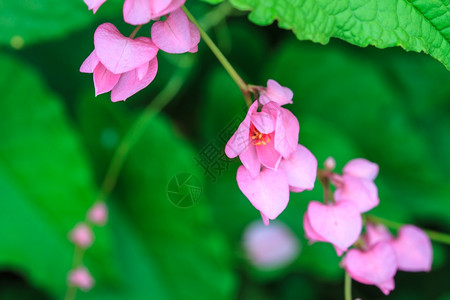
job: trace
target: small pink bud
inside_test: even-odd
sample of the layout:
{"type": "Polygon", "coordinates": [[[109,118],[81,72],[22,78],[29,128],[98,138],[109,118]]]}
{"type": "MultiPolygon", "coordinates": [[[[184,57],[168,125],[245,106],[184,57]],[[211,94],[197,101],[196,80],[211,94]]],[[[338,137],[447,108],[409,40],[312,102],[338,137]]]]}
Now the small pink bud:
{"type": "Polygon", "coordinates": [[[243,244],[247,256],[253,265],[260,269],[271,270],[280,268],[287,265],[297,258],[300,251],[300,246],[299,241],[292,231],[285,225],[279,222],[272,222],[268,227],[259,221],[249,224],[244,233],[243,244]]]}
{"type": "Polygon", "coordinates": [[[74,286],[79,288],[84,291],[87,291],[91,289],[94,283],[94,281],[91,275],[85,267],[79,267],[69,272],[68,278],[69,284],[70,286],[74,286]]]}
{"type": "Polygon", "coordinates": [[[327,158],[324,163],[324,166],[327,171],[332,171],[334,170],[336,166],[336,162],[334,158],[330,156],[330,157],[327,158]]]}
{"type": "Polygon", "coordinates": [[[96,202],[91,208],[88,212],[88,220],[94,224],[97,225],[102,226],[106,224],[108,215],[107,208],[106,204],[103,202],[96,202]]]}
{"type": "Polygon", "coordinates": [[[91,246],[93,242],[93,233],[90,227],[84,223],[81,223],[76,225],[74,229],[70,232],[69,237],[72,242],[78,246],[84,249],[85,249],[91,246]]]}

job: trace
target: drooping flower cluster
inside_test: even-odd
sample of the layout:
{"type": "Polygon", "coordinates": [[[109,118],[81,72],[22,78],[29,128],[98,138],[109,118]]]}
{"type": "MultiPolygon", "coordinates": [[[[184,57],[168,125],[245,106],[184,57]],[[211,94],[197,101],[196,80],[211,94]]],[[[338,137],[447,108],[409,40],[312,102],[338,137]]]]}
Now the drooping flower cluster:
{"type": "MultiPolygon", "coordinates": [[[[105,202],[97,202],[88,210],[86,217],[87,220],[76,225],[73,230],[69,234],[69,239],[75,246],[84,250],[88,248],[93,244],[94,236],[92,229],[92,225],[99,226],[103,226],[107,223],[108,213],[105,202]]],[[[82,290],[87,291],[91,289],[94,283],[93,279],[87,268],[84,266],[78,266],[69,272],[68,279],[69,286],[80,288],[82,290]]]]}
{"type": "MultiPolygon", "coordinates": [[[[82,64],[80,71],[86,73],[93,73],[95,96],[111,91],[111,98],[113,102],[124,100],[146,87],[154,80],[158,69],[157,54],[159,50],[171,53],[197,52],[197,46],[200,40],[200,33],[194,24],[188,20],[187,16],[180,7],[184,4],[184,0],[125,0],[123,10],[124,18],[127,23],[134,25],[142,25],[153,20],[158,22],[153,23],[151,29],[151,37],[124,37],[112,23],[104,23],[97,28],[94,35],[94,50],[82,64]],[[166,20],[159,20],[162,16],[166,16],[166,20]]],[[[84,0],[88,7],[95,12],[107,0],[84,0]]]]}
{"type": "MultiPolygon", "coordinates": [[[[332,243],[339,257],[348,251],[342,261],[342,265],[354,280],[366,284],[377,285],[386,296],[394,287],[394,276],[397,270],[408,271],[429,271],[431,267],[432,255],[431,243],[427,235],[420,229],[411,225],[406,225],[400,229],[398,238],[394,239],[388,230],[381,225],[366,224],[366,233],[361,238],[361,232],[363,227],[361,214],[368,211],[378,205],[379,201],[377,188],[373,181],[378,173],[378,165],[367,160],[360,158],[349,161],[344,167],[342,176],[332,172],[336,163],[328,158],[325,164],[326,169],[322,174],[322,180],[326,182],[330,181],[336,188],[332,199],[325,199],[325,204],[315,201],[310,202],[307,211],[304,216],[303,222],[306,237],[312,242],[318,241],[332,243]],[[348,250],[353,244],[358,247],[348,250]]],[[[328,189],[328,185],[323,188],[328,189]]]]}
{"type": "Polygon", "coordinates": [[[259,98],[251,105],[245,118],[228,142],[225,148],[226,155],[230,158],[239,157],[243,165],[238,168],[237,175],[237,182],[240,189],[256,209],[260,211],[263,221],[267,225],[281,213],[287,205],[289,200],[289,191],[296,192],[313,189],[317,168],[317,161],[310,151],[298,143],[299,125],[297,118],[288,110],[281,106],[292,102],[293,93],[290,89],[283,87],[273,80],[268,80],[267,88],[257,87],[259,98]]]}
{"type": "Polygon", "coordinates": [[[397,238],[393,237],[386,227],[380,224],[376,225],[369,223],[366,226],[366,231],[361,243],[361,249],[350,249],[342,261],[342,265],[353,279],[365,284],[375,285],[386,295],[395,288],[394,276],[398,270],[412,272],[430,271],[432,263],[432,246],[429,238],[424,231],[417,227],[412,225],[405,225],[399,229],[397,238]]]}

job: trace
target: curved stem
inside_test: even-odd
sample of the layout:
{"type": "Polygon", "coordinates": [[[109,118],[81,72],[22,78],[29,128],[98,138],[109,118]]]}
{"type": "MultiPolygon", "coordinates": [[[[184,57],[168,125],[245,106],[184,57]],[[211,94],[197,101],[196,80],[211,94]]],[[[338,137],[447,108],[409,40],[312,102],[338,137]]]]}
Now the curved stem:
{"type": "Polygon", "coordinates": [[[232,66],[227,59],[220,50],[215,44],[206,32],[200,25],[199,23],[184,5],[182,8],[186,14],[188,18],[198,29],[204,41],[216,57],[239,87],[241,91],[248,106],[252,105],[252,100],[248,86],[232,66]]]}
{"type": "Polygon", "coordinates": [[[345,300],[352,300],[351,283],[351,279],[350,275],[346,272],[345,273],[345,300]]]}
{"type": "MultiPolygon", "coordinates": [[[[450,245],[450,234],[443,233],[435,231],[423,229],[432,241],[438,242],[450,245]]],[[[371,222],[384,224],[384,225],[388,227],[396,230],[405,225],[405,224],[392,221],[385,219],[372,215],[367,215],[367,220],[371,222]]]]}
{"type": "Polygon", "coordinates": [[[143,25],[139,25],[135,27],[135,28],[130,35],[129,38],[133,39],[141,28],[142,26],[143,25]]]}
{"type": "Polygon", "coordinates": [[[174,97],[178,92],[182,86],[187,76],[187,71],[185,67],[184,69],[179,69],[179,72],[175,73],[165,87],[147,107],[145,110],[135,122],[125,135],[120,144],[116,149],[102,184],[100,194],[98,198],[99,201],[104,200],[112,191],[116,184],[119,173],[129,151],[133,146],[147,127],[152,118],[158,114],[174,97]]]}

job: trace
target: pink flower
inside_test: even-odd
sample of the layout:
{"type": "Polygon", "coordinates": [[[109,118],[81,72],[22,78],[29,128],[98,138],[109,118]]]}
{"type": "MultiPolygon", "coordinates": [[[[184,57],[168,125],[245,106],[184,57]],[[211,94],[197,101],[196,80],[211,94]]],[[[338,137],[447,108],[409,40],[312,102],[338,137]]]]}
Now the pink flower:
{"type": "Polygon", "coordinates": [[[300,251],[300,246],[299,241],[290,228],[282,223],[278,222],[271,224],[271,226],[264,226],[264,224],[260,222],[252,222],[245,230],[243,240],[243,246],[248,258],[253,265],[261,269],[271,270],[280,268],[289,264],[297,257],[300,251]]]}
{"type": "Polygon", "coordinates": [[[284,171],[286,175],[290,190],[290,191],[295,192],[301,192],[305,190],[312,190],[316,179],[317,171],[317,160],[311,152],[307,148],[300,144],[298,144],[296,150],[292,153],[288,159],[283,159],[281,160],[279,169],[284,171]]]}
{"type": "Polygon", "coordinates": [[[287,179],[284,172],[277,172],[273,170],[265,168],[254,178],[251,177],[250,171],[243,166],[239,166],[237,173],[237,182],[240,189],[256,209],[260,211],[265,224],[268,225],[269,220],[273,220],[284,210],[288,203],[289,199],[289,187],[287,179]]]}
{"type": "Polygon", "coordinates": [[[181,53],[190,52],[192,53],[197,52],[198,48],[197,46],[200,40],[200,34],[198,29],[193,23],[189,21],[186,15],[181,8],[179,8],[171,13],[166,20],[157,22],[152,25],[151,30],[152,41],[162,50],[169,53],[181,53]]]}
{"type": "Polygon", "coordinates": [[[381,224],[373,225],[369,222],[366,227],[366,233],[363,238],[367,248],[373,247],[377,242],[388,242],[393,248],[396,255],[398,267],[398,270],[412,272],[430,271],[431,269],[433,254],[431,242],[427,234],[421,229],[412,225],[405,225],[400,228],[398,232],[398,236],[395,239],[385,226],[381,224]]]}
{"type": "Polygon", "coordinates": [[[90,227],[83,223],[81,223],[76,225],[74,229],[69,233],[69,237],[72,242],[81,248],[85,249],[91,246],[93,242],[93,233],[90,227]]]}
{"type": "Polygon", "coordinates": [[[336,202],[345,201],[351,201],[359,207],[360,212],[366,212],[373,208],[379,204],[378,190],[373,181],[378,173],[378,165],[375,164],[367,160],[359,158],[361,159],[355,159],[347,163],[344,167],[342,176],[336,175],[331,178],[337,188],[334,194],[334,198],[336,202]]]}
{"type": "Polygon", "coordinates": [[[387,242],[379,242],[372,248],[364,252],[358,249],[350,249],[342,261],[342,265],[350,276],[355,280],[364,284],[375,285],[387,296],[395,287],[394,279],[397,269],[397,265],[396,256],[393,247],[387,242]]]}
{"type": "Polygon", "coordinates": [[[398,232],[398,237],[391,242],[397,258],[398,269],[403,271],[414,272],[419,272],[423,271],[427,272],[431,270],[433,255],[431,242],[427,234],[421,229],[412,225],[404,225],[398,232]]]}
{"type": "Polygon", "coordinates": [[[225,148],[225,152],[228,157],[233,158],[239,155],[240,159],[244,165],[249,171],[252,178],[255,178],[259,173],[262,166],[273,170],[277,170],[282,157],[288,158],[297,148],[298,141],[299,125],[298,121],[292,113],[273,102],[264,105],[260,113],[257,111],[259,102],[255,101],[251,106],[245,118],[228,142],[225,148]]]}
{"type": "Polygon", "coordinates": [[[94,204],[88,212],[88,220],[94,224],[101,226],[105,225],[107,220],[107,213],[108,215],[106,204],[103,202],[99,202],[94,204]]]}
{"type": "Polygon", "coordinates": [[[267,88],[262,87],[258,87],[259,93],[260,94],[259,98],[259,102],[264,105],[272,101],[278,103],[279,105],[292,104],[293,92],[289,88],[281,86],[276,80],[269,79],[267,83],[267,88]]]}
{"type": "Polygon", "coordinates": [[[149,38],[143,37],[139,37],[135,39],[128,38],[121,35],[114,25],[109,23],[104,23],[98,27],[94,35],[94,43],[95,49],[83,63],[80,69],[81,72],[88,73],[93,73],[95,90],[96,95],[111,91],[111,100],[114,102],[126,99],[136,93],[150,84],[156,75],[158,66],[156,56],[158,49],[149,38]]]}
{"type": "Polygon", "coordinates": [[[367,223],[366,226],[366,232],[364,236],[363,235],[363,240],[366,248],[370,248],[374,246],[376,243],[384,241],[390,242],[393,238],[392,234],[389,231],[385,226],[381,224],[377,224],[375,225],[371,223],[367,223]]]}
{"type": "Polygon", "coordinates": [[[94,281],[91,275],[85,267],[78,267],[78,268],[71,271],[70,272],[68,276],[69,285],[77,287],[84,291],[87,291],[91,289],[94,283],[94,281]]]}
{"type": "Polygon", "coordinates": [[[134,25],[138,25],[145,24],[152,20],[156,19],[173,11],[181,7],[185,2],[185,0],[125,0],[124,4],[123,9],[124,20],[128,23],[134,25]]]}
{"type": "Polygon", "coordinates": [[[345,201],[328,205],[315,201],[311,201],[305,214],[303,222],[306,237],[313,242],[318,241],[328,242],[334,245],[336,251],[339,256],[343,254],[349,247],[357,241],[362,229],[362,219],[358,209],[353,203],[345,201]]]}
{"type": "Polygon", "coordinates": [[[88,7],[89,10],[93,10],[94,15],[95,14],[100,6],[105,2],[107,1],[105,0],[84,0],[84,1],[88,7]]]}

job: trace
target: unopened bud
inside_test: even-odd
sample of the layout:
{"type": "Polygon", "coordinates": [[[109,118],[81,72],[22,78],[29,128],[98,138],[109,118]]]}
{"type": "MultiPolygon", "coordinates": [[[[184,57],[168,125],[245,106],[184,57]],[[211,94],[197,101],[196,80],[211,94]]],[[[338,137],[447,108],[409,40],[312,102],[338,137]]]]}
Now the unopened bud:
{"type": "Polygon", "coordinates": [[[90,227],[83,223],[79,223],[81,224],[76,225],[74,229],[70,232],[69,237],[72,242],[78,246],[84,249],[85,249],[91,246],[93,241],[93,233],[90,227]]]}
{"type": "Polygon", "coordinates": [[[88,220],[94,224],[100,226],[106,225],[108,213],[106,204],[103,202],[96,202],[91,208],[88,213],[88,220]]]}
{"type": "Polygon", "coordinates": [[[71,271],[69,273],[68,277],[69,285],[77,287],[84,291],[87,291],[91,289],[94,283],[94,281],[91,275],[88,270],[84,267],[78,267],[78,268],[71,271]]]}
{"type": "Polygon", "coordinates": [[[334,170],[336,166],[336,162],[334,158],[330,156],[330,157],[327,158],[324,163],[324,166],[327,171],[332,171],[334,170]]]}

